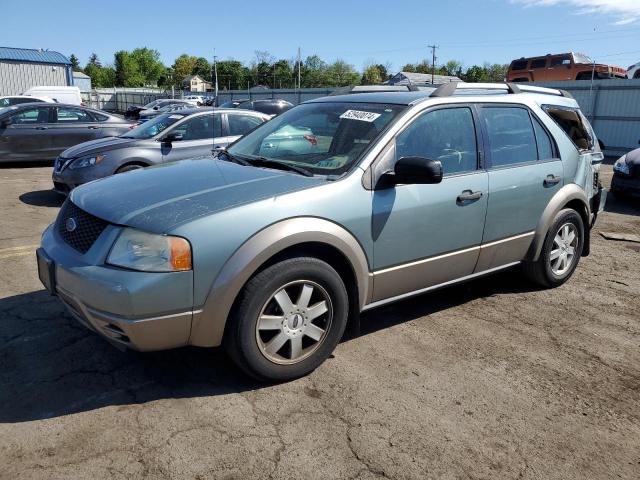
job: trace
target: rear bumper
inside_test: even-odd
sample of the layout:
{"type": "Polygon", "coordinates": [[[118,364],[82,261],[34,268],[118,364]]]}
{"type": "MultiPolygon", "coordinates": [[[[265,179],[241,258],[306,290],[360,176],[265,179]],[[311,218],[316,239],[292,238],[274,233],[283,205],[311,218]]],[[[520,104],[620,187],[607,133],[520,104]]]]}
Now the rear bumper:
{"type": "Polygon", "coordinates": [[[636,197],[640,197],[640,178],[636,177],[632,177],[624,176],[615,172],[612,178],[611,187],[611,191],[615,193],[620,193],[636,197]]]}

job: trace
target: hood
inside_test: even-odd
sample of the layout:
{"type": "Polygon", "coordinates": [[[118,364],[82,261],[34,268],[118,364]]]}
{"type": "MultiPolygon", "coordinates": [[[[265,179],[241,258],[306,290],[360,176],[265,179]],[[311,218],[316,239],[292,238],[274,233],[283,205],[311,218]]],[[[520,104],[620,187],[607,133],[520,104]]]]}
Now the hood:
{"type": "Polygon", "coordinates": [[[118,137],[106,137],[100,139],[84,142],[74,146],[64,151],[60,156],[64,158],[77,158],[96,153],[102,153],[108,151],[131,146],[138,140],[118,137]]]}
{"type": "Polygon", "coordinates": [[[186,160],[133,171],[88,183],[73,190],[70,197],[73,203],[95,216],[116,224],[125,225],[156,233],[163,233],[180,224],[230,208],[318,185],[324,182],[322,178],[306,177],[293,173],[239,165],[209,158],[186,160]]]}
{"type": "Polygon", "coordinates": [[[626,154],[626,163],[630,165],[639,166],[640,166],[640,148],[638,148],[626,154]]]}

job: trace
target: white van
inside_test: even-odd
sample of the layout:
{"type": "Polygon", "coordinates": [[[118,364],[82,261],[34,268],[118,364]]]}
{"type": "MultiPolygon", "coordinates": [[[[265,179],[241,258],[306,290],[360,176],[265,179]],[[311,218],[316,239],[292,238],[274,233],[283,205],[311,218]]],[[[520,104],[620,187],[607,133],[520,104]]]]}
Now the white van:
{"type": "Polygon", "coordinates": [[[38,97],[48,97],[59,103],[79,105],[83,104],[79,88],[75,86],[36,86],[38,87],[33,87],[24,92],[23,95],[38,97]]]}

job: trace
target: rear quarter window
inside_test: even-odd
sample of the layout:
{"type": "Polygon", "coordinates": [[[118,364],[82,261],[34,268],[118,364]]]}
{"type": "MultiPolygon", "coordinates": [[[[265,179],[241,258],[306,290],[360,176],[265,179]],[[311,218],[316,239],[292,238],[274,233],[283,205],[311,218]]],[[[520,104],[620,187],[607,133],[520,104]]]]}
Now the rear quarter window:
{"type": "Polygon", "coordinates": [[[583,151],[593,149],[593,139],[588,128],[578,110],[553,106],[545,106],[543,109],[567,135],[571,140],[578,150],[583,151]]]}

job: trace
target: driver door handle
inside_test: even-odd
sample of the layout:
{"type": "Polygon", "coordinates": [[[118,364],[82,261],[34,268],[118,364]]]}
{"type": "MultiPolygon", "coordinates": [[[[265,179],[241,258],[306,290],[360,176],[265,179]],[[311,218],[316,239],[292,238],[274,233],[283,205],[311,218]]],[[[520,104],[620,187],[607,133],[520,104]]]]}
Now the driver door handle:
{"type": "Polygon", "coordinates": [[[483,195],[483,192],[479,191],[474,192],[471,190],[464,190],[457,198],[457,203],[460,204],[464,204],[468,202],[479,200],[483,195]]]}
{"type": "Polygon", "coordinates": [[[561,178],[562,177],[551,174],[545,178],[544,183],[545,186],[550,186],[558,184],[561,180],[561,178]]]}

